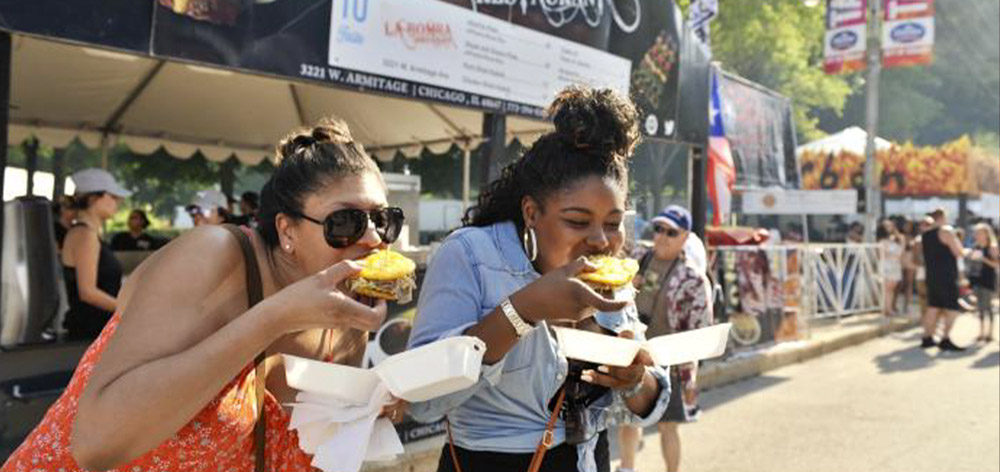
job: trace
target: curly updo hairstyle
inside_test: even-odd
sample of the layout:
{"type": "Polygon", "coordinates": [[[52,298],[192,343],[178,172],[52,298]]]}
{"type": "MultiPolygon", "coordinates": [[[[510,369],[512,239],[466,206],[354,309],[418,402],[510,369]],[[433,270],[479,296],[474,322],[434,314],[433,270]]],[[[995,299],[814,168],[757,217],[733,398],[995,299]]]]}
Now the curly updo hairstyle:
{"type": "Polygon", "coordinates": [[[279,212],[290,216],[302,213],[304,202],[308,196],[335,182],[342,177],[360,175],[370,172],[380,175],[377,164],[365,151],[362,145],[354,140],[346,123],[336,118],[324,118],[311,128],[303,128],[291,132],[276,146],[277,167],[261,191],[259,229],[263,240],[269,249],[277,248],[279,241],[275,220],[279,212]]]}
{"type": "Polygon", "coordinates": [[[541,204],[554,193],[567,188],[582,179],[594,176],[611,179],[623,192],[627,191],[627,178],[628,162],[639,139],[636,108],[630,100],[611,89],[596,89],[574,86],[560,91],[548,111],[556,129],[539,138],[520,158],[503,169],[500,178],[492,182],[480,193],[477,203],[466,212],[463,219],[463,225],[481,227],[504,221],[514,221],[520,232],[524,226],[521,203],[526,195],[541,204]]]}

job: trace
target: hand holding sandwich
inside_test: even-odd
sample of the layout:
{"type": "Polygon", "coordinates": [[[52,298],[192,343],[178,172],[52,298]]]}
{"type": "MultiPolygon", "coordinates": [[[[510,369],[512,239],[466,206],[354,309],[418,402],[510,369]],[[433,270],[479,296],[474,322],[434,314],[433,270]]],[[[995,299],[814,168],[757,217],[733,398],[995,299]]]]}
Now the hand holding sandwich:
{"type": "Polygon", "coordinates": [[[513,305],[524,318],[532,323],[544,320],[563,320],[578,321],[593,315],[594,309],[607,312],[620,310],[626,307],[632,301],[624,300],[614,300],[601,295],[595,289],[593,285],[581,279],[583,274],[592,274],[598,272],[599,266],[590,262],[583,256],[566,265],[546,274],[514,294],[510,298],[513,305]]]}
{"type": "Polygon", "coordinates": [[[347,280],[361,273],[362,267],[355,261],[345,260],[317,273],[288,286],[272,297],[268,297],[263,303],[274,304],[277,308],[276,312],[284,314],[280,329],[291,332],[314,328],[353,328],[365,331],[376,331],[386,316],[386,304],[384,300],[377,300],[374,306],[369,306],[354,299],[343,288],[347,280]]]}

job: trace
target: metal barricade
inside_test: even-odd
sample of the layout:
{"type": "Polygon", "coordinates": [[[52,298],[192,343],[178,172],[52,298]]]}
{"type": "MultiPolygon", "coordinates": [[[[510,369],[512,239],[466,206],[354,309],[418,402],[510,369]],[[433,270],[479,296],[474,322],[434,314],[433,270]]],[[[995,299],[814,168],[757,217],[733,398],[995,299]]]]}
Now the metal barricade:
{"type": "Polygon", "coordinates": [[[733,323],[733,351],[753,349],[772,343],[800,339],[804,336],[810,320],[837,318],[859,313],[881,311],[884,304],[883,285],[881,274],[883,251],[879,244],[798,244],[767,246],[727,246],[711,248],[709,267],[717,288],[721,289],[722,297],[716,301],[716,321],[733,323]]]}
{"type": "Polygon", "coordinates": [[[812,244],[802,246],[804,265],[804,301],[811,318],[828,318],[868,312],[882,311],[885,302],[884,298],[883,279],[881,275],[884,256],[882,247],[877,244],[812,244]]]}

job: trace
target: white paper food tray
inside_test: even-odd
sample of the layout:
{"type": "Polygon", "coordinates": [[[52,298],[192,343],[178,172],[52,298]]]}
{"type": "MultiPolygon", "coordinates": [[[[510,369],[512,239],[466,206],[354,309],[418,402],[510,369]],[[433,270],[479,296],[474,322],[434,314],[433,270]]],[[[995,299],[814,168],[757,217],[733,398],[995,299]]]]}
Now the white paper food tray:
{"type": "Polygon", "coordinates": [[[687,331],[671,335],[657,337],[647,341],[645,346],[652,356],[656,364],[663,366],[683,364],[716,357],[724,353],[727,344],[731,323],[723,323],[705,328],[687,331]]]}
{"type": "Polygon", "coordinates": [[[558,340],[560,349],[565,357],[604,365],[621,366],[626,366],[630,365],[641,347],[641,343],[633,340],[595,333],[587,331],[561,327],[554,327],[558,340]]]}
{"type": "Polygon", "coordinates": [[[478,381],[483,356],[486,349],[485,343],[478,338],[467,336],[460,336],[442,340],[408,351],[388,357],[372,370],[364,369],[308,359],[284,354],[286,380],[289,386],[302,391],[330,396],[352,404],[368,404],[379,382],[384,383],[394,396],[412,402],[424,401],[469,387],[478,381]]]}
{"type": "Polygon", "coordinates": [[[681,364],[716,357],[724,353],[728,340],[731,323],[725,323],[705,328],[670,335],[660,336],[644,342],[568,328],[554,327],[561,351],[566,357],[604,365],[617,366],[629,366],[641,347],[649,351],[657,365],[665,366],[681,364]]]}
{"type": "Polygon", "coordinates": [[[343,401],[360,405],[367,404],[381,380],[374,371],[294,356],[283,354],[286,378],[288,385],[298,390],[331,396],[343,401]]]}
{"type": "Polygon", "coordinates": [[[486,349],[485,343],[476,337],[466,336],[459,336],[442,340],[389,357],[373,369],[377,372],[393,395],[411,402],[424,401],[467,388],[478,381],[482,362],[486,349]]]}

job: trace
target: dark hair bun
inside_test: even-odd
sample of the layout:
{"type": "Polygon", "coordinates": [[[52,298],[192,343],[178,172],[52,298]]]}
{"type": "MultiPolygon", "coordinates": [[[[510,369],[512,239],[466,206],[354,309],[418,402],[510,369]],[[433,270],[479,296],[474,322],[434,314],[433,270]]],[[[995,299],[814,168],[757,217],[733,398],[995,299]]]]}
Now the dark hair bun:
{"type": "Polygon", "coordinates": [[[301,128],[293,131],[280,141],[276,149],[277,159],[279,163],[283,160],[299,153],[313,149],[318,145],[329,144],[352,145],[360,145],[355,143],[348,126],[343,120],[332,118],[322,118],[313,128],[301,128]]]}
{"type": "Polygon", "coordinates": [[[620,157],[630,156],[639,138],[637,112],[633,103],[621,94],[609,88],[593,89],[575,86],[562,90],[557,96],[548,111],[555,125],[555,132],[563,142],[579,150],[620,157]]]}

